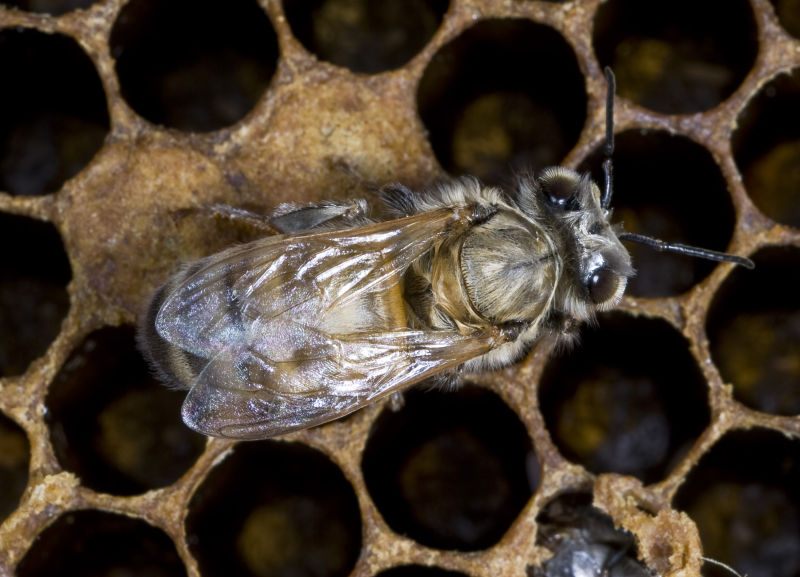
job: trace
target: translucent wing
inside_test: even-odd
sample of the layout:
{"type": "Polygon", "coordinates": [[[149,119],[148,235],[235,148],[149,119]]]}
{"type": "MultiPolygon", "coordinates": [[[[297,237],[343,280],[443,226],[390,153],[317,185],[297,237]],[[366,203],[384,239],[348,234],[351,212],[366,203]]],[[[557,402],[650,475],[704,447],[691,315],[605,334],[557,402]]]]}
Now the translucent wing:
{"type": "Polygon", "coordinates": [[[468,210],[442,209],[410,217],[348,230],[290,236],[274,236],[224,251],[205,260],[164,300],[155,322],[159,335],[171,344],[199,356],[209,358],[240,343],[246,335],[254,339],[250,344],[260,348],[257,334],[248,334],[282,315],[309,320],[310,315],[331,314],[357,300],[368,300],[367,295],[378,294],[395,285],[408,267],[437,242],[468,223],[468,210]]]}
{"type": "Polygon", "coordinates": [[[411,263],[448,235],[459,233],[469,222],[469,210],[444,209],[407,218],[341,231],[269,238],[221,253],[202,263],[164,302],[156,320],[156,329],[167,342],[208,360],[184,402],[183,415],[187,425],[207,434],[240,438],[263,438],[332,420],[377,399],[488,351],[495,343],[495,334],[462,335],[456,332],[427,332],[408,329],[399,280],[411,263]]]}
{"type": "Polygon", "coordinates": [[[466,337],[458,334],[398,330],[393,332],[335,338],[340,350],[338,355],[322,355],[285,366],[254,354],[232,356],[224,355],[211,361],[200,375],[183,404],[182,415],[187,425],[205,434],[242,439],[261,439],[327,422],[347,414],[383,397],[488,351],[494,344],[494,336],[487,334],[466,337]]]}

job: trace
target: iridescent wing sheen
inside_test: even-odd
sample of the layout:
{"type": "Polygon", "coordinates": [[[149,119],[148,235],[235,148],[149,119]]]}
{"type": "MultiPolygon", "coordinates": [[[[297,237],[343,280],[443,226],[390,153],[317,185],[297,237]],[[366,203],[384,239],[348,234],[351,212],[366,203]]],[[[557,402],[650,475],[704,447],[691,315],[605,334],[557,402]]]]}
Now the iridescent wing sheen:
{"type": "Polygon", "coordinates": [[[391,332],[333,337],[341,349],[337,355],[322,354],[315,358],[307,358],[288,367],[255,354],[221,355],[207,365],[188,394],[182,408],[182,416],[187,425],[204,434],[241,439],[261,439],[325,423],[354,411],[372,402],[488,351],[493,345],[493,337],[487,333],[466,337],[458,334],[399,330],[391,332]]]}
{"type": "Polygon", "coordinates": [[[297,317],[298,308],[310,303],[320,310],[307,312],[333,311],[367,294],[376,294],[396,284],[404,271],[435,243],[464,225],[464,210],[443,209],[405,218],[352,229],[292,236],[272,236],[216,254],[203,261],[165,299],[156,317],[156,330],[167,342],[200,356],[209,358],[229,348],[241,338],[249,323],[265,323],[284,314],[297,317]]]}
{"type": "Polygon", "coordinates": [[[456,332],[409,330],[399,280],[408,267],[436,243],[465,229],[469,222],[469,209],[442,209],[406,218],[347,230],[267,238],[220,253],[202,262],[165,300],[156,318],[156,330],[166,341],[208,361],[187,396],[183,409],[184,422],[202,433],[239,438],[263,438],[329,421],[389,394],[488,351],[494,344],[493,334],[462,335],[456,332]]]}

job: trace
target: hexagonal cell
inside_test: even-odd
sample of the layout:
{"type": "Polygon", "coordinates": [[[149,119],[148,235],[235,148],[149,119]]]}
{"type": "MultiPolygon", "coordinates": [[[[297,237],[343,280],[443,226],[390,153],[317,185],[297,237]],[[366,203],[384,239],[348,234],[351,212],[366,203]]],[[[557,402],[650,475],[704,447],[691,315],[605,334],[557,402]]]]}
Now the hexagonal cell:
{"type": "Polygon", "coordinates": [[[286,16],[296,38],[311,52],[321,59],[360,73],[377,73],[401,67],[424,47],[437,30],[449,5],[449,0],[385,0],[381,2],[373,2],[366,0],[288,0],[283,3],[286,16]]]}
{"type": "Polygon", "coordinates": [[[4,0],[3,4],[17,8],[26,11],[57,16],[79,9],[84,9],[88,8],[94,4],[97,0],[4,0]]]}
{"type": "Polygon", "coordinates": [[[70,178],[86,166],[101,147],[109,128],[107,105],[101,82],[92,62],[74,39],[58,34],[46,34],[32,29],[8,28],[0,30],[0,64],[5,80],[0,96],[0,109],[14,113],[0,115],[0,189],[15,195],[39,195],[56,191],[70,178]]]}
{"type": "Polygon", "coordinates": [[[392,568],[378,573],[375,577],[470,577],[461,572],[442,569],[437,567],[416,565],[405,565],[392,568]]]}
{"type": "Polygon", "coordinates": [[[800,121],[797,111],[800,106],[800,69],[795,69],[791,74],[779,76],[764,86],[750,102],[737,120],[737,128],[732,141],[734,156],[748,193],[758,208],[769,217],[784,224],[800,227],[800,121]]]}
{"type": "MultiPolygon", "coordinates": [[[[614,210],[613,223],[622,223],[626,231],[649,235],[666,241],[683,243],[720,251],[725,251],[734,230],[735,216],[724,178],[710,153],[703,147],[686,138],[673,136],[664,132],[629,131],[617,135],[614,157],[614,195],[611,203],[614,210]]],[[[682,293],[701,281],[713,270],[715,263],[706,260],[668,253],[659,253],[647,247],[626,241],[637,275],[629,280],[627,293],[640,297],[667,297],[682,293]]],[[[590,167],[596,182],[604,182],[601,164],[604,157],[601,150],[597,150],[581,166],[582,171],[590,167]]]]}
{"type": "Polygon", "coordinates": [[[514,413],[496,395],[480,387],[466,386],[454,392],[432,391],[412,391],[406,394],[404,407],[396,413],[385,409],[374,425],[363,454],[362,467],[367,488],[384,518],[394,531],[406,535],[427,546],[443,549],[474,550],[486,548],[496,543],[510,526],[538,484],[539,466],[524,427],[514,413]]]}
{"type": "Polygon", "coordinates": [[[143,521],[115,514],[97,511],[78,511],[64,514],[39,535],[18,565],[16,576],[22,577],[82,575],[86,577],[108,575],[138,575],[152,577],[186,576],[186,572],[174,545],[167,535],[143,521]]]}
{"type": "Polygon", "coordinates": [[[559,496],[548,504],[537,517],[537,544],[550,550],[553,556],[540,567],[528,566],[528,577],[541,577],[591,575],[603,575],[609,577],[650,577],[653,573],[637,559],[637,549],[634,537],[628,532],[616,529],[612,518],[591,505],[592,499],[591,494],[567,493],[559,496]]]}
{"type": "Polygon", "coordinates": [[[770,575],[776,577],[788,577],[800,574],[800,472],[800,441],[789,439],[781,433],[759,429],[729,433],[702,457],[695,469],[690,472],[675,498],[674,505],[687,512],[698,526],[705,555],[728,564],[743,575],[770,575]]]}
{"type": "Polygon", "coordinates": [[[438,160],[445,170],[455,175],[469,173],[493,184],[506,178],[515,170],[537,169],[558,164],[577,141],[586,116],[586,99],[585,86],[574,53],[562,36],[550,27],[525,20],[485,20],[466,30],[436,54],[425,71],[417,95],[419,114],[429,133],[429,139],[438,160]]]}
{"type": "Polygon", "coordinates": [[[748,0],[733,0],[722,5],[712,2],[696,2],[692,0],[662,0],[644,3],[633,0],[613,0],[600,6],[596,16],[593,37],[595,51],[601,64],[611,66],[617,75],[619,95],[654,111],[670,114],[684,114],[710,110],[729,97],[738,87],[754,64],[757,48],[756,25],[753,13],[748,0]]]}
{"type": "Polygon", "coordinates": [[[601,315],[598,327],[585,327],[581,334],[581,342],[571,352],[559,355],[549,362],[540,384],[540,406],[548,429],[564,457],[581,464],[594,473],[612,472],[633,475],[647,483],[659,481],[666,476],[708,424],[710,419],[705,381],[689,352],[687,341],[664,321],[632,317],[619,313],[601,315]]]}
{"type": "Polygon", "coordinates": [[[180,417],[180,408],[184,395],[184,391],[168,390],[156,381],[135,346],[133,329],[125,327],[103,329],[92,333],[72,353],[52,383],[46,399],[46,418],[56,455],[62,467],[77,474],[84,485],[98,491],[122,495],[134,494],[171,484],[190,468],[205,446],[205,438],[185,427],[180,417]]]}
{"type": "Polygon", "coordinates": [[[725,381],[733,384],[733,395],[741,402],[752,408],[769,413],[784,415],[800,415],[800,303],[797,296],[797,288],[800,284],[800,248],[776,247],[759,251],[753,259],[756,264],[755,272],[735,270],[715,295],[707,320],[707,329],[712,357],[725,381]]]}
{"type": "Polygon", "coordinates": [[[3,264],[0,270],[0,376],[10,376],[22,374],[31,362],[43,354],[58,334],[69,307],[69,298],[66,287],[71,278],[71,269],[59,234],[51,224],[20,216],[0,213],[0,243],[5,247],[15,247],[4,251],[3,264]]]}
{"type": "Polygon", "coordinates": [[[24,430],[13,421],[0,413],[0,488],[0,524],[18,506],[20,498],[27,484],[30,456],[30,444],[24,430]]]}
{"type": "Polygon", "coordinates": [[[800,0],[769,0],[773,7],[780,23],[788,33],[796,38],[800,38],[800,0]]]}
{"type": "Polygon", "coordinates": [[[229,126],[241,120],[254,106],[266,89],[277,67],[278,49],[276,36],[266,15],[255,0],[235,0],[222,3],[200,3],[187,0],[160,2],[153,0],[134,0],[123,7],[111,33],[110,44],[123,97],[136,112],[151,122],[191,132],[207,132],[229,126]]]}
{"type": "Polygon", "coordinates": [[[232,453],[212,470],[193,497],[186,522],[187,539],[204,577],[236,575],[344,577],[352,570],[361,551],[361,522],[358,504],[352,487],[339,470],[324,454],[299,443],[265,441],[238,445],[232,453]]]}

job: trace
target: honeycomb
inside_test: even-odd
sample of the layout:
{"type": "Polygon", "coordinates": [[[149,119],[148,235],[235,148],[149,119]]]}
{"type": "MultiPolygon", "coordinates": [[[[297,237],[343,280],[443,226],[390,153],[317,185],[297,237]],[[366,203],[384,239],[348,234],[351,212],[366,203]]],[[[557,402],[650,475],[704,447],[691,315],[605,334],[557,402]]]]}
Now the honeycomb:
{"type": "Polygon", "coordinates": [[[227,2],[132,0],[37,0],[0,5],[0,236],[4,248],[0,290],[0,575],[472,576],[553,575],[544,519],[556,505],[579,501],[634,537],[630,555],[663,577],[718,573],[701,556],[718,559],[749,575],[800,576],[800,98],[800,4],[796,0],[546,1],[528,0],[236,0],[227,2]],[[181,393],[156,384],[135,346],[135,326],[152,292],[180,263],[253,238],[253,230],[215,217],[208,208],[218,203],[266,212],[281,202],[368,197],[373,187],[393,181],[422,188],[445,174],[469,173],[495,184],[521,168],[561,164],[601,175],[607,64],[617,75],[614,217],[632,231],[749,256],[757,263],[754,272],[631,247],[638,273],[619,309],[583,329],[581,345],[564,352],[543,340],[523,362],[492,374],[468,375],[459,391],[411,390],[399,411],[379,403],[333,423],[271,440],[243,443],[199,437],[180,423],[181,393]]]}

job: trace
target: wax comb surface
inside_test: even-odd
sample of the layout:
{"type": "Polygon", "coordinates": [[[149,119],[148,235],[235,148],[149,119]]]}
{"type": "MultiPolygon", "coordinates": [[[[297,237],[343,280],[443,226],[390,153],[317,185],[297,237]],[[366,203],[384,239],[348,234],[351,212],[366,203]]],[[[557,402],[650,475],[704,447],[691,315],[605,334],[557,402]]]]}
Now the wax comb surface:
{"type": "Polygon", "coordinates": [[[0,237],[5,248],[0,280],[0,575],[107,574],[115,570],[147,575],[468,575],[474,577],[538,574],[552,553],[537,535],[537,518],[558,495],[579,492],[635,539],[639,560],[659,575],[698,575],[704,554],[726,562],[743,574],[800,575],[800,390],[799,345],[800,195],[800,31],[791,2],[649,3],[642,14],[634,1],[457,0],[371,3],[355,0],[199,3],[106,0],[94,3],[7,3],[0,8],[0,191],[0,237]],[[182,264],[255,237],[253,229],[214,215],[213,206],[230,205],[266,214],[281,203],[369,198],[371,187],[396,182],[418,190],[447,174],[471,174],[495,184],[516,171],[562,165],[601,177],[607,64],[617,75],[614,219],[628,230],[752,257],[753,271],[631,248],[636,274],[618,311],[585,330],[581,345],[554,353],[543,342],[523,361],[503,371],[471,376],[457,392],[411,392],[397,413],[377,404],[336,422],[273,441],[238,443],[196,436],[179,421],[181,393],[158,386],[136,348],[134,330],[152,292],[182,264]]]}

